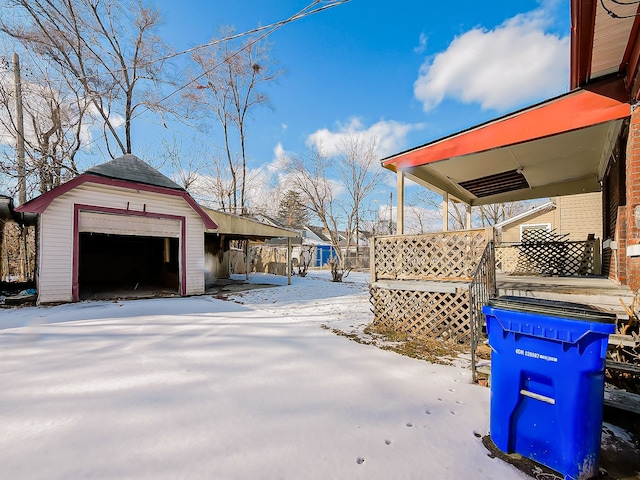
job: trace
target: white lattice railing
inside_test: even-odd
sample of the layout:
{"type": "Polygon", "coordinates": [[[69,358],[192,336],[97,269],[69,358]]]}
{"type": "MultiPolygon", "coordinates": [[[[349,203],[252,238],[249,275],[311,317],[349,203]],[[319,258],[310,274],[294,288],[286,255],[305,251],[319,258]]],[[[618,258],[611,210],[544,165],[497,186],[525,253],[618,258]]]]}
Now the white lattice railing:
{"type": "Polygon", "coordinates": [[[376,237],[373,241],[372,280],[370,291],[375,323],[380,326],[415,335],[433,337],[460,343],[469,343],[472,339],[472,312],[470,306],[470,285],[486,255],[487,247],[493,239],[493,230],[483,229],[416,235],[376,237]]]}
{"type": "Polygon", "coordinates": [[[478,265],[487,243],[494,238],[491,229],[470,230],[414,235],[390,236],[375,237],[374,242],[372,280],[437,280],[470,281],[478,265]]]}

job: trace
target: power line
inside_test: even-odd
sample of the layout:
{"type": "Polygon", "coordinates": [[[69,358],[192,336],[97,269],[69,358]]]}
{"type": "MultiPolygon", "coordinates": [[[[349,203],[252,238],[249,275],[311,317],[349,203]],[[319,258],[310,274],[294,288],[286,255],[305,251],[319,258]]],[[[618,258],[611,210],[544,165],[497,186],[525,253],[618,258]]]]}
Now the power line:
{"type": "MultiPolygon", "coordinates": [[[[317,8],[312,8],[315,4],[322,3],[327,0],[315,0],[295,14],[286,19],[254,30],[259,31],[268,30],[242,47],[201,74],[182,85],[158,100],[155,104],[160,104],[164,102],[186,88],[195,83],[216,69],[226,61],[237,56],[245,50],[253,46],[284,26],[295,21],[348,2],[351,0],[328,0],[330,3],[317,8]]],[[[130,120],[136,119],[141,115],[153,109],[148,106],[143,106],[142,110],[132,116],[130,120]]],[[[106,139],[106,132],[104,132],[85,146],[90,146],[99,140],[106,139]]],[[[182,52],[181,54],[201,48],[214,45],[214,42],[207,43],[182,52]]],[[[239,38],[244,35],[248,35],[247,31],[233,36],[233,38],[239,38]]],[[[215,41],[217,43],[227,41],[232,37],[227,38],[215,41]]]]}
{"type": "MultiPolygon", "coordinates": [[[[203,49],[258,33],[273,28],[274,31],[283,26],[294,21],[323,11],[348,2],[351,0],[328,0],[331,3],[309,10],[316,4],[325,2],[326,0],[314,0],[313,2],[294,15],[286,19],[263,26],[248,30],[235,34],[229,35],[223,38],[215,40],[182,50],[178,52],[173,52],[158,58],[137,64],[135,68],[145,67],[203,49]]],[[[115,73],[124,73],[127,69],[114,69],[109,72],[93,74],[89,76],[76,76],[75,78],[82,80],[97,78],[104,76],[109,76],[115,73]]]]}
{"type": "MultiPolygon", "coordinates": [[[[604,0],[599,0],[602,7],[609,16],[615,19],[626,19],[638,17],[640,14],[636,13],[634,14],[630,14],[620,15],[615,12],[609,8],[605,5],[604,0]]],[[[631,0],[628,2],[624,2],[621,0],[608,0],[611,2],[618,5],[623,6],[629,6],[633,5],[640,4],[640,0],[631,0]]]]}

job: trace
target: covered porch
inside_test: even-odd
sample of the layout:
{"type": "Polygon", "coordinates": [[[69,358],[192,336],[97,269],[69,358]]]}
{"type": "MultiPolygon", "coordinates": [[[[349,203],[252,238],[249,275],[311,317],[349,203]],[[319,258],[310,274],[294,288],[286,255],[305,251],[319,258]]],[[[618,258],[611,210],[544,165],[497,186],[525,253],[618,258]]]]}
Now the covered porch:
{"type": "MultiPolygon", "coordinates": [[[[397,154],[382,160],[382,165],[397,174],[397,229],[399,238],[415,238],[405,234],[405,182],[409,180],[442,195],[443,232],[435,235],[446,235],[455,244],[471,230],[471,207],[514,201],[599,191],[620,148],[630,113],[630,106],[622,77],[612,77],[459,133],[397,154]],[[449,233],[448,208],[450,202],[463,203],[467,211],[467,230],[449,233]]],[[[487,294],[476,298],[465,298],[470,311],[479,310],[488,297],[506,291],[513,292],[516,285],[528,288],[528,292],[536,292],[546,284],[557,284],[562,275],[569,275],[573,281],[580,282],[579,277],[584,274],[588,275],[587,283],[594,289],[602,288],[605,283],[614,290],[618,282],[600,278],[594,284],[594,275],[600,274],[596,254],[600,251],[592,245],[564,245],[550,253],[567,260],[569,250],[576,251],[575,269],[559,269],[546,273],[554,277],[529,277],[526,283],[520,275],[509,281],[509,276],[495,276],[496,258],[493,230],[491,234],[484,235],[491,254],[484,258],[486,272],[478,275],[469,273],[469,284],[484,284],[487,294]]],[[[483,340],[483,319],[471,313],[468,324],[474,379],[476,375],[475,347],[483,340]]],[[[375,322],[386,322],[389,302],[379,301],[372,295],[375,322]]],[[[376,272],[389,260],[376,249],[372,261],[376,272]]],[[[428,280],[442,284],[452,281],[446,274],[439,272],[428,280]]],[[[431,300],[420,315],[432,316],[438,302],[431,300]]],[[[398,305],[397,317],[411,315],[411,310],[398,305]]],[[[468,271],[479,266],[470,257],[466,257],[468,271]]],[[[415,290],[425,290],[425,279],[415,279],[422,283],[415,290]]],[[[539,258],[549,258],[549,252],[537,252],[539,258]]],[[[446,259],[452,258],[446,249],[439,249],[446,259]]],[[[403,264],[399,252],[395,260],[403,264]]],[[[430,262],[428,256],[422,256],[426,264],[430,262]]],[[[500,253],[501,266],[506,261],[500,253]]]]}

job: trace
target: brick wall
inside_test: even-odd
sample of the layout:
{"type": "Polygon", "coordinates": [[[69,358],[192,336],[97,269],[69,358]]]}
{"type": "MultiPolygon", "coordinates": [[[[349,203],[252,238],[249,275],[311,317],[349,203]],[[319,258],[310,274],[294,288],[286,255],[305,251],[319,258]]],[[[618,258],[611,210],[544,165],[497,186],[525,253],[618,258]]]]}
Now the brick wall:
{"type": "Polygon", "coordinates": [[[620,256],[624,256],[626,260],[626,283],[633,290],[640,288],[640,257],[630,257],[626,256],[626,247],[634,245],[640,244],[640,229],[636,224],[634,212],[635,208],[640,205],[640,109],[636,108],[632,113],[629,125],[629,132],[626,151],[626,172],[625,176],[626,186],[626,210],[625,214],[626,226],[626,244],[623,251],[623,246],[619,245],[620,256]]]}

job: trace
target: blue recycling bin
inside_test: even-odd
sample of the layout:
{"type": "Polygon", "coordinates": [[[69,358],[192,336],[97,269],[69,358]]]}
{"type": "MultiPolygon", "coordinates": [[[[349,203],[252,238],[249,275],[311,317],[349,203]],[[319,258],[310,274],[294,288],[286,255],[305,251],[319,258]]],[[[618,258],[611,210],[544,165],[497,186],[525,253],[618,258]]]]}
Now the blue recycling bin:
{"type": "Polygon", "coordinates": [[[600,449],[604,386],[604,366],[609,334],[614,333],[616,326],[616,316],[585,305],[519,297],[501,297],[489,301],[483,308],[492,355],[491,367],[490,437],[498,448],[505,453],[518,453],[563,474],[565,479],[584,480],[597,476],[600,449]]]}

